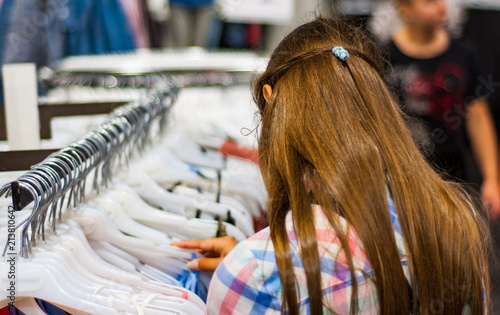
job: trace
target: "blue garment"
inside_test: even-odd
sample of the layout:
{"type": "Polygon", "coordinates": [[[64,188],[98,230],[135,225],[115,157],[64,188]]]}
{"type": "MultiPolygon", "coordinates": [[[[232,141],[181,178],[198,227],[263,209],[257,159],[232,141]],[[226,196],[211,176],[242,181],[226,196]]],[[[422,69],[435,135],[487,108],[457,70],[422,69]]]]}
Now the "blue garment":
{"type": "Polygon", "coordinates": [[[206,302],[207,293],[207,289],[202,282],[200,282],[199,276],[199,272],[197,271],[189,270],[185,270],[177,279],[182,285],[185,288],[191,291],[197,295],[205,302],[206,302]]]}
{"type": "MultiPolygon", "coordinates": [[[[17,63],[30,62],[34,63],[39,67],[45,65],[49,65],[58,59],[62,57],[62,35],[61,35],[59,14],[63,5],[63,0],[49,0],[45,1],[33,0],[20,0],[16,1],[8,0],[4,0],[0,12],[0,66],[5,63],[17,63]]],[[[3,103],[3,89],[0,92],[0,103],[3,103]]],[[[0,88],[2,82],[0,78],[0,88]]]]}
{"type": "Polygon", "coordinates": [[[129,51],[134,49],[134,45],[133,36],[126,19],[125,14],[119,0],[108,0],[104,1],[94,0],[70,0],[67,5],[68,9],[68,15],[64,21],[65,31],[65,55],[72,55],[104,54],[104,53],[129,51]]]}
{"type": "Polygon", "coordinates": [[[247,24],[233,23],[226,23],[225,28],[222,35],[222,39],[223,43],[231,48],[245,48],[247,44],[246,38],[247,30],[247,24]]]}
{"type": "Polygon", "coordinates": [[[212,5],[214,1],[212,0],[170,0],[170,4],[177,5],[190,8],[195,8],[206,7],[212,5]]]}
{"type": "MultiPolygon", "coordinates": [[[[201,298],[205,303],[207,296],[208,289],[205,285],[203,281],[200,281],[200,275],[198,271],[188,269],[183,271],[176,279],[181,283],[183,287],[193,292],[201,298]]],[[[192,259],[197,258],[194,253],[192,259]]]]}
{"type": "Polygon", "coordinates": [[[2,4],[0,7],[0,63],[3,59],[3,54],[5,47],[7,39],[9,28],[11,17],[12,10],[14,6],[14,0],[3,0],[2,4]]]}
{"type": "Polygon", "coordinates": [[[64,0],[48,0],[44,1],[34,0],[17,0],[14,4],[10,22],[8,35],[3,56],[3,63],[12,63],[33,62],[39,67],[45,65],[49,65],[59,59],[63,56],[63,50],[60,19],[60,15],[64,7],[64,0]]]}
{"type": "Polygon", "coordinates": [[[3,0],[1,5],[0,8],[0,60],[4,60],[2,58],[5,45],[7,38],[11,17],[11,13],[14,6],[14,0],[3,0]]]}
{"type": "Polygon", "coordinates": [[[212,19],[210,23],[209,30],[207,35],[207,39],[206,48],[211,49],[215,49],[219,48],[221,40],[222,30],[223,32],[223,24],[221,20],[217,17],[212,18],[212,19]]]}
{"type": "MultiPolygon", "coordinates": [[[[61,14],[65,5],[64,0],[23,0],[11,1],[7,0],[2,4],[9,6],[4,12],[5,7],[2,8],[2,19],[0,23],[8,27],[8,32],[5,38],[3,54],[0,64],[13,63],[35,63],[38,68],[42,66],[48,66],[63,57],[63,38],[61,30],[61,14]]],[[[44,94],[44,87],[39,84],[38,94],[44,94]]]]}

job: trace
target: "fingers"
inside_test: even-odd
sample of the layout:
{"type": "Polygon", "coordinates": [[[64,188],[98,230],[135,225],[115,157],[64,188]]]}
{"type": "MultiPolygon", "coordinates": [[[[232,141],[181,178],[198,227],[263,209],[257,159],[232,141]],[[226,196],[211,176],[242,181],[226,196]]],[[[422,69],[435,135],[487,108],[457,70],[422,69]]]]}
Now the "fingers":
{"type": "Polygon", "coordinates": [[[220,244],[217,243],[220,242],[216,239],[210,238],[211,239],[190,240],[186,240],[172,243],[171,245],[187,249],[192,249],[197,251],[201,253],[204,252],[211,252],[220,253],[220,244]]]}
{"type": "Polygon", "coordinates": [[[188,240],[176,242],[172,243],[171,245],[183,248],[190,249],[198,249],[203,251],[221,253],[225,252],[229,252],[237,243],[232,237],[227,236],[225,237],[216,238],[212,238],[197,240],[188,240]]]}
{"type": "Polygon", "coordinates": [[[215,271],[215,270],[222,260],[222,258],[204,258],[200,259],[197,259],[190,261],[187,265],[190,269],[198,271],[215,271]]]}
{"type": "Polygon", "coordinates": [[[206,271],[214,271],[223,259],[238,243],[237,241],[227,235],[226,237],[204,239],[200,240],[186,240],[172,243],[171,245],[182,248],[191,249],[207,255],[207,257],[190,261],[187,265],[191,270],[206,271]]]}
{"type": "Polygon", "coordinates": [[[184,241],[180,241],[171,243],[172,246],[189,249],[200,249],[201,251],[201,242],[205,240],[182,240],[184,241]]]}

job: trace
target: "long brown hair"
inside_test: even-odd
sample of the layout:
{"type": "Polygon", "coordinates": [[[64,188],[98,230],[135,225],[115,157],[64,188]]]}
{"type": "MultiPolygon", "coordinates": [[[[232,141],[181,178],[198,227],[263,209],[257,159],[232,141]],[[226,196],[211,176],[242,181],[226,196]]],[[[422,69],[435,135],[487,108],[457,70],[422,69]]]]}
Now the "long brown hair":
{"type": "Polygon", "coordinates": [[[380,72],[382,66],[375,45],[363,32],[343,21],[319,18],[299,27],[286,36],[273,53],[266,70],[255,83],[254,96],[261,118],[259,161],[269,195],[268,218],[283,290],[282,312],[298,314],[298,299],[285,222],[286,213],[291,209],[306,276],[311,314],[321,314],[328,301],[323,300],[316,234],[310,202],[319,203],[341,243],[349,264],[352,284],[351,313],[357,313],[357,285],[346,230],[340,225],[337,214],[341,213],[353,227],[362,242],[373,271],[381,314],[419,313],[460,314],[468,303],[473,314],[484,314],[483,291],[488,301],[489,284],[486,249],[486,230],[467,193],[458,185],[444,180],[429,166],[413,141],[397,104],[385,84],[380,72]],[[404,237],[415,303],[411,305],[407,281],[403,272],[388,209],[387,186],[392,195],[404,237]],[[341,45],[351,54],[343,62],[332,54],[331,49],[341,45]],[[272,86],[272,95],[267,103],[263,94],[264,84],[272,86]]]}

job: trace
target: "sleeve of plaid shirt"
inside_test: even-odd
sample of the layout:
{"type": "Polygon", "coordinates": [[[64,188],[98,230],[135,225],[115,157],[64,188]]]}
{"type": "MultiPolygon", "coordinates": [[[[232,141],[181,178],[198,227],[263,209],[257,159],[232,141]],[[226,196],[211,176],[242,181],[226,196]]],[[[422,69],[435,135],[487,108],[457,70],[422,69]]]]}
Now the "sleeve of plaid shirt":
{"type": "MultiPolygon", "coordinates": [[[[280,314],[282,293],[282,288],[272,243],[270,239],[268,227],[242,242],[224,259],[215,272],[210,285],[207,302],[207,314],[280,314]]],[[[345,255],[338,255],[341,247],[336,235],[324,220],[317,220],[317,235],[320,248],[323,293],[329,307],[340,314],[348,314],[351,307],[350,303],[351,283],[347,265],[344,261],[345,255]]],[[[358,304],[363,314],[374,314],[378,309],[375,287],[371,281],[367,281],[371,272],[366,256],[355,234],[350,232],[352,239],[350,243],[356,269],[356,277],[358,281],[358,304]]],[[[301,313],[309,313],[309,303],[305,273],[303,265],[297,250],[297,245],[292,226],[287,224],[288,236],[290,240],[292,259],[300,296],[299,305],[301,313]]],[[[315,213],[321,217],[321,213],[315,213]]]]}
{"type": "MultiPolygon", "coordinates": [[[[269,234],[264,230],[237,245],[218,267],[211,280],[207,301],[207,314],[263,314],[273,310],[279,313],[280,309],[280,302],[277,298],[277,294],[281,287],[281,283],[278,274],[273,278],[266,281],[262,269],[264,262],[259,259],[255,256],[255,249],[248,246],[266,246],[267,240],[262,239],[269,234]]],[[[263,256],[274,255],[274,251],[267,252],[258,250],[263,256]]]]}

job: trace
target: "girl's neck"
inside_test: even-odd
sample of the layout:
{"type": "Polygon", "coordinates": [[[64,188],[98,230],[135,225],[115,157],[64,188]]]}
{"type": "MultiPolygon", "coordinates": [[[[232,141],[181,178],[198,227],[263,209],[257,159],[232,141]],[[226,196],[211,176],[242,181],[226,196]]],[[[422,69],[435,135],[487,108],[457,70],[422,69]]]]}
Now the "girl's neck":
{"type": "Polygon", "coordinates": [[[450,41],[447,31],[444,27],[432,27],[424,28],[414,25],[408,24],[395,32],[393,36],[393,40],[397,47],[405,54],[411,57],[419,59],[427,59],[436,57],[444,53],[448,49],[450,41]]]}

